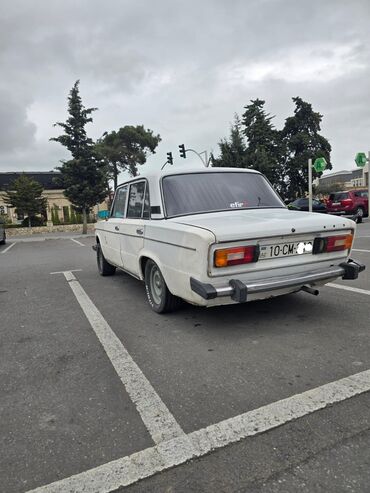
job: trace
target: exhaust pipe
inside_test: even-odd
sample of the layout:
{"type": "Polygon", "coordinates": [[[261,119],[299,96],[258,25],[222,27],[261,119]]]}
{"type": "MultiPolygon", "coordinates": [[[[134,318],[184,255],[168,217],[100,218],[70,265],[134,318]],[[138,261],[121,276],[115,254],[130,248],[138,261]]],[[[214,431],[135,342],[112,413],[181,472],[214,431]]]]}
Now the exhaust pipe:
{"type": "Polygon", "coordinates": [[[319,290],[317,289],[315,289],[309,286],[304,285],[301,289],[302,290],[306,292],[315,296],[318,296],[319,294],[319,290]]]}

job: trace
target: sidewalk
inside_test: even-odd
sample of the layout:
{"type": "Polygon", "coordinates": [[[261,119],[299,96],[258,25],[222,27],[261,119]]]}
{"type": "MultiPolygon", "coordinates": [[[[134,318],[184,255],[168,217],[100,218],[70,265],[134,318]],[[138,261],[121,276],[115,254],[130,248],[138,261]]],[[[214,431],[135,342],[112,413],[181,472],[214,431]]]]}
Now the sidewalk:
{"type": "Polygon", "coordinates": [[[7,239],[7,243],[28,242],[33,242],[49,240],[55,240],[77,238],[90,238],[94,237],[94,233],[90,232],[84,235],[84,234],[77,232],[56,232],[54,233],[50,233],[34,234],[27,236],[28,235],[16,236],[9,236],[7,239]]]}

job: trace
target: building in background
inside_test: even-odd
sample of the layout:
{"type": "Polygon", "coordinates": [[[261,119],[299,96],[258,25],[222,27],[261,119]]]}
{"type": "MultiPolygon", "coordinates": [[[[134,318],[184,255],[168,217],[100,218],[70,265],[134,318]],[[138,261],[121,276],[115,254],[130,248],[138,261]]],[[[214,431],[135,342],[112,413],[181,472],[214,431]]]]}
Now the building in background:
{"type": "Polygon", "coordinates": [[[337,188],[339,187],[344,190],[354,189],[359,188],[363,188],[367,186],[369,173],[368,172],[368,164],[363,168],[357,168],[349,171],[345,170],[341,171],[328,173],[318,178],[317,183],[319,187],[324,187],[329,189],[332,186],[337,188]]]}
{"type": "MultiPolygon", "coordinates": [[[[60,173],[56,171],[49,172],[0,172],[0,215],[7,215],[11,222],[15,224],[20,224],[25,217],[21,214],[17,214],[14,209],[5,204],[4,197],[4,192],[11,189],[11,184],[22,174],[26,175],[27,177],[40,183],[44,190],[43,195],[47,198],[46,220],[56,223],[71,223],[77,216],[69,200],[64,196],[63,191],[55,182],[55,179],[60,173]]],[[[108,209],[108,203],[104,202],[94,207],[92,213],[96,218],[100,212],[108,209]]]]}

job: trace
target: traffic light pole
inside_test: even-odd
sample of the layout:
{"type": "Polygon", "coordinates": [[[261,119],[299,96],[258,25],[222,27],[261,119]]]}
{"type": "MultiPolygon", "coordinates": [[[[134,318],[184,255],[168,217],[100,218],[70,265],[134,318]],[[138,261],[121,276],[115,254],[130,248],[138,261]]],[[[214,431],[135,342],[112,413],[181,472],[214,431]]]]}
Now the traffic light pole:
{"type": "Polygon", "coordinates": [[[199,153],[196,151],[192,149],[186,149],[186,152],[192,152],[196,154],[201,160],[204,166],[207,167],[209,166],[208,158],[208,154],[206,150],[199,153]],[[205,155],[205,159],[200,155],[204,154],[205,155]]]}
{"type": "Polygon", "coordinates": [[[308,159],[308,189],[309,197],[308,195],[309,201],[309,212],[312,212],[312,159],[310,159],[312,158],[308,159]]]}

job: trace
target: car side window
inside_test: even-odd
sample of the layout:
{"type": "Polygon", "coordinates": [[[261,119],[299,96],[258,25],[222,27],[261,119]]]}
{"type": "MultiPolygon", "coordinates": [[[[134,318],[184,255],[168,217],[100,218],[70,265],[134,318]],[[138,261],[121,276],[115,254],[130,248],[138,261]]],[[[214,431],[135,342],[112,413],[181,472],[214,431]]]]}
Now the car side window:
{"type": "Polygon", "coordinates": [[[144,203],[145,187],[146,181],[141,181],[136,183],[131,184],[130,188],[128,204],[127,213],[127,218],[142,218],[144,203]]]}
{"type": "Polygon", "coordinates": [[[127,199],[128,186],[127,185],[122,187],[117,190],[110,217],[115,218],[124,218],[125,216],[126,199],[127,199]]]}

